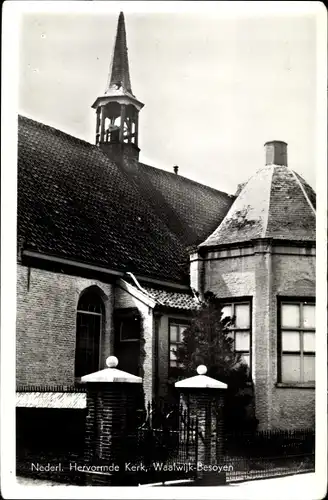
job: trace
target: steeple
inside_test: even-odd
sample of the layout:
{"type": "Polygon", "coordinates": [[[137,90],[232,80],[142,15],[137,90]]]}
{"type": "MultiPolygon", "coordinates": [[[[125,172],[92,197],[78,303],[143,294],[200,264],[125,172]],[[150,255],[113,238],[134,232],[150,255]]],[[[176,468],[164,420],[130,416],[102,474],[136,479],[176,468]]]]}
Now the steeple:
{"type": "Polygon", "coordinates": [[[119,88],[121,87],[132,95],[132,91],[130,77],[127,45],[126,38],[125,21],[123,12],[121,12],[119,16],[114,49],[107,85],[105,92],[105,94],[110,93],[111,88],[119,88]]]}
{"type": "Polygon", "coordinates": [[[96,129],[96,144],[115,160],[120,159],[122,155],[139,159],[138,137],[139,112],[144,105],[133,95],[131,85],[126,37],[125,22],[123,12],[121,12],[119,16],[112,60],[105,93],[97,98],[92,107],[96,109],[97,116],[96,129]]]}

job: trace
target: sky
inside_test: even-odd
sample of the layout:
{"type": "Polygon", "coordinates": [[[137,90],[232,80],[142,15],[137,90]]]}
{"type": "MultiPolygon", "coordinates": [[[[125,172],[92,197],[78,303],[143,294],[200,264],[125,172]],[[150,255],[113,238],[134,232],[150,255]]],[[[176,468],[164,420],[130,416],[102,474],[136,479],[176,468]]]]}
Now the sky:
{"type": "Polygon", "coordinates": [[[53,2],[59,4],[56,12],[33,12],[21,14],[19,30],[19,56],[18,107],[19,113],[57,128],[91,143],[95,142],[95,112],[91,107],[96,98],[104,92],[111,60],[119,11],[123,10],[125,17],[132,89],[135,96],[146,105],[140,112],[139,133],[140,161],[173,172],[173,165],[178,165],[180,174],[233,195],[239,183],[244,182],[265,163],[264,143],[271,140],[282,140],[288,143],[288,165],[300,174],[315,188],[316,176],[317,78],[316,15],[310,11],[288,13],[273,11],[258,10],[254,6],[243,14],[236,10],[223,11],[218,2],[165,2],[172,5],[162,10],[156,8],[157,2],[149,2],[140,12],[131,2],[95,2],[105,4],[102,10],[64,12],[60,5],[68,2],[53,2]],[[203,4],[201,8],[192,8],[191,4],[203,4]],[[171,7],[178,4],[177,11],[171,7]]]}

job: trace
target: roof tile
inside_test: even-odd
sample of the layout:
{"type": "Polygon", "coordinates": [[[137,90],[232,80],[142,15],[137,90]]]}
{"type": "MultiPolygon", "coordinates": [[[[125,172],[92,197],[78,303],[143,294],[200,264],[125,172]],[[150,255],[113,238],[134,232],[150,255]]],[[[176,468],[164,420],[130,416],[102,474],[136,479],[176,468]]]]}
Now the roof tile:
{"type": "Polygon", "coordinates": [[[20,116],[18,132],[18,239],[24,248],[47,254],[65,257],[115,270],[135,272],[142,276],[188,284],[189,258],[187,246],[198,244],[222,220],[232,201],[230,196],[180,176],[138,163],[132,160],[122,166],[110,160],[100,148],[48,126],[20,116]]]}
{"type": "Polygon", "coordinates": [[[233,202],[234,197],[225,193],[199,183],[177,174],[146,165],[135,160],[124,161],[123,167],[129,178],[152,208],[171,231],[186,245],[197,245],[216,228],[223,219],[233,202]]]}
{"type": "Polygon", "coordinates": [[[259,169],[256,173],[244,186],[220,225],[200,246],[202,247],[238,243],[260,238],[281,239],[292,241],[315,241],[315,192],[300,176],[286,166],[269,165],[259,169]]]}
{"type": "Polygon", "coordinates": [[[183,310],[194,310],[198,308],[199,304],[196,298],[190,293],[177,292],[173,292],[165,290],[148,287],[143,287],[146,291],[157,303],[160,306],[178,309],[183,310]]]}

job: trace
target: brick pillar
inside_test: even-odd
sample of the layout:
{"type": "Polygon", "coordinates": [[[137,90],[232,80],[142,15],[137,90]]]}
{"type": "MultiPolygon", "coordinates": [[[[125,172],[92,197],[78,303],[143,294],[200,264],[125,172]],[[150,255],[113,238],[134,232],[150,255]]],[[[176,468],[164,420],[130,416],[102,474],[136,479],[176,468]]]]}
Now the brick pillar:
{"type": "Polygon", "coordinates": [[[108,368],[82,377],[82,382],[86,382],[87,392],[87,410],[85,440],[85,469],[87,485],[108,485],[115,484],[115,479],[124,474],[125,462],[132,461],[131,450],[135,449],[136,443],[136,403],[142,384],[141,378],[116,369],[118,362],[117,357],[111,356],[106,361],[108,368]]]}
{"type": "Polygon", "coordinates": [[[174,385],[180,390],[180,400],[182,404],[187,410],[191,417],[198,418],[200,434],[198,438],[198,466],[197,466],[199,477],[196,484],[204,486],[206,485],[210,486],[224,484],[226,483],[226,476],[225,469],[220,470],[220,467],[224,467],[223,430],[223,419],[224,391],[227,387],[227,385],[219,381],[206,376],[207,369],[204,365],[200,365],[197,369],[198,375],[178,382],[174,385]]]}

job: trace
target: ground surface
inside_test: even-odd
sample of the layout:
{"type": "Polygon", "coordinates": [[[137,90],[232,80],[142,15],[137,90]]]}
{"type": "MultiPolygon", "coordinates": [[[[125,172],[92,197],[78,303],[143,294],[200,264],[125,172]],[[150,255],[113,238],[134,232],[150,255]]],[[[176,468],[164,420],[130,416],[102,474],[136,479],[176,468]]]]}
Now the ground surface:
{"type": "MultiPolygon", "coordinates": [[[[235,483],[230,484],[226,486],[217,486],[222,490],[231,492],[236,490],[241,491],[242,490],[249,495],[252,491],[256,492],[263,488],[265,488],[267,492],[272,491],[279,492],[277,491],[282,491],[290,493],[292,490],[303,491],[303,493],[310,491],[314,492],[318,479],[315,473],[307,473],[275,478],[265,479],[235,483]]],[[[63,487],[71,487],[75,488],[80,486],[75,486],[52,481],[28,478],[17,476],[17,484],[20,486],[34,487],[38,486],[63,487]]],[[[175,486],[174,484],[169,486],[175,486]]],[[[147,487],[145,484],[143,487],[147,487]]]]}

